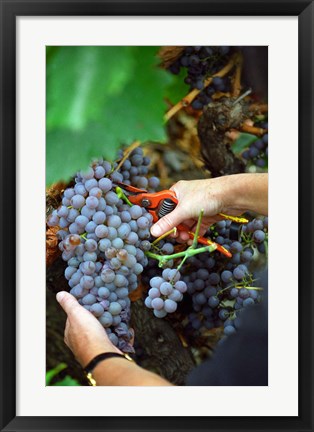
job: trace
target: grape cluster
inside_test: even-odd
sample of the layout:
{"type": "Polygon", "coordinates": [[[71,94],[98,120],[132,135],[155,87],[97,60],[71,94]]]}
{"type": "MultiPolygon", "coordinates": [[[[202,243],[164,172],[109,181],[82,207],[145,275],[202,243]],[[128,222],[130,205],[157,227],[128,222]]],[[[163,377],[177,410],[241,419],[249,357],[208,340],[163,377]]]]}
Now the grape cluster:
{"type": "MultiPolygon", "coordinates": [[[[256,167],[262,168],[266,167],[268,163],[268,133],[265,133],[262,137],[256,140],[242,153],[242,157],[246,160],[252,164],[258,166],[256,167]]],[[[269,125],[265,124],[265,129],[267,129],[269,125]]]]}
{"type": "Polygon", "coordinates": [[[113,165],[102,159],[97,160],[86,171],[77,173],[74,185],[64,191],[61,206],[52,212],[47,222],[48,226],[56,226],[61,227],[57,234],[60,241],[59,245],[63,260],[67,262],[65,276],[71,289],[70,293],[76,297],[81,305],[95,316],[104,327],[111,342],[125,352],[134,352],[130,342],[132,334],[128,326],[130,315],[130,302],[129,293],[138,287],[138,277],[142,272],[148,261],[142,246],[150,236],[150,228],[152,224],[152,215],[138,205],[128,206],[115,192],[114,182],[120,181],[129,182],[135,179],[138,187],[154,186],[158,183],[154,179],[145,185],[143,181],[149,161],[143,154],[142,149],[135,149],[130,155],[130,163],[123,162],[121,172],[115,170],[117,163],[113,165]]]}
{"type": "Polygon", "coordinates": [[[226,220],[219,221],[210,229],[211,237],[218,243],[222,245],[232,253],[232,259],[224,257],[216,251],[213,255],[201,254],[190,258],[187,266],[183,268],[183,279],[188,287],[187,292],[191,296],[193,312],[188,315],[189,322],[188,326],[195,330],[203,328],[210,329],[224,326],[224,336],[232,335],[240,325],[240,318],[241,311],[261,300],[261,290],[255,286],[255,278],[250,269],[250,264],[255,258],[257,253],[266,253],[265,246],[267,238],[268,217],[255,219],[243,226],[241,238],[238,242],[229,239],[230,221],[226,220]]]}
{"type": "MultiPolygon", "coordinates": [[[[142,148],[138,147],[139,148],[134,149],[130,155],[129,158],[124,161],[119,171],[114,171],[111,175],[111,179],[115,182],[122,182],[125,184],[134,186],[138,188],[153,191],[158,188],[160,181],[157,177],[153,176],[148,178],[147,176],[149,169],[150,159],[146,156],[144,156],[142,148]]],[[[119,159],[123,157],[123,153],[121,149],[118,155],[119,159]]],[[[113,167],[116,168],[118,164],[116,162],[113,167]]]]}
{"type": "Polygon", "coordinates": [[[175,269],[165,268],[162,273],[162,276],[156,276],[150,279],[150,288],[148,292],[148,296],[145,300],[145,305],[149,308],[153,309],[153,312],[156,317],[161,318],[165,317],[168,313],[172,313],[176,311],[177,307],[177,303],[183,299],[183,294],[187,291],[187,287],[186,283],[180,280],[181,276],[180,272],[175,269]]]}
{"type": "Polygon", "coordinates": [[[191,105],[195,110],[202,110],[204,106],[210,103],[212,95],[216,92],[225,92],[229,91],[230,84],[228,78],[214,77],[210,85],[206,88],[204,88],[204,81],[209,77],[213,75],[224,66],[228,58],[228,54],[230,53],[230,47],[226,46],[190,46],[185,48],[182,54],[169,68],[170,72],[176,74],[180,73],[181,68],[185,69],[187,73],[184,82],[190,86],[190,90],[195,89],[201,90],[200,94],[196,98],[191,105]]]}

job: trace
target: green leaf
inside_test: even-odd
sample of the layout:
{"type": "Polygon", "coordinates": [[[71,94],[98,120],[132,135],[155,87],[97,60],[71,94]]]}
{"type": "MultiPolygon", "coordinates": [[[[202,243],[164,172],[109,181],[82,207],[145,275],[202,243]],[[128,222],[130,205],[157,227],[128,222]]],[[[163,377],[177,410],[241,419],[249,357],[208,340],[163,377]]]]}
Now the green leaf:
{"type": "Polygon", "coordinates": [[[131,78],[127,85],[122,97],[111,97],[105,107],[103,120],[106,125],[107,130],[121,142],[130,143],[135,140],[145,141],[149,140],[158,141],[165,141],[166,137],[165,130],[163,123],[163,118],[166,108],[164,100],[165,87],[171,82],[172,78],[169,73],[157,67],[157,47],[136,47],[136,65],[131,78]]]}
{"type": "Polygon", "coordinates": [[[258,139],[258,137],[254,135],[246,133],[240,133],[239,137],[237,139],[232,145],[232,149],[235,154],[239,154],[240,153],[245,149],[251,145],[252,143],[258,139]]]}
{"type": "Polygon", "coordinates": [[[63,370],[68,367],[67,366],[65,363],[61,363],[54,368],[48,371],[47,370],[46,377],[46,385],[50,385],[51,380],[63,370]]]}
{"type": "Polygon", "coordinates": [[[75,379],[67,375],[62,380],[58,381],[54,384],[52,385],[57,386],[80,386],[80,383],[75,379]]]}
{"type": "MultiPolygon", "coordinates": [[[[102,156],[106,159],[112,161],[116,155],[117,149],[123,144],[128,144],[135,140],[146,141],[164,141],[166,137],[163,118],[166,108],[164,99],[165,89],[173,79],[169,73],[157,67],[157,47],[111,47],[112,58],[118,58],[114,51],[122,52],[122,48],[131,54],[131,60],[120,62],[119,67],[124,69],[113,72],[113,65],[107,67],[104,63],[100,68],[102,72],[97,71],[97,76],[103,78],[98,80],[99,94],[95,95],[97,86],[90,77],[86,77],[88,83],[93,81],[93,85],[82,83],[82,77],[77,75],[77,68],[72,66],[66,54],[71,58],[73,51],[61,49],[64,62],[64,72],[67,78],[59,88],[54,81],[61,75],[59,69],[49,68],[49,78],[47,82],[47,97],[53,94],[52,88],[58,89],[58,98],[51,97],[47,103],[47,123],[48,127],[46,141],[47,185],[60,180],[69,180],[79,169],[85,169],[93,157],[98,157],[102,156]],[[61,88],[65,87],[67,82],[70,89],[64,89],[64,102],[60,101],[62,94],[61,88]],[[106,93],[102,86],[105,81],[106,93]],[[82,90],[83,94],[79,95],[82,90]]],[[[92,50],[91,58],[96,61],[99,55],[94,52],[94,47],[83,47],[92,50]]],[[[53,55],[61,63],[59,51],[53,55]]],[[[78,53],[74,50],[77,65],[78,53]]],[[[84,56],[89,56],[84,49],[84,56]]]]}
{"type": "Polygon", "coordinates": [[[54,128],[66,128],[77,131],[82,130],[88,122],[99,118],[105,101],[111,94],[120,94],[133,68],[133,47],[108,47],[86,46],[66,46],[59,48],[52,57],[48,57],[51,50],[47,46],[47,127],[48,132],[54,128]]]}
{"type": "Polygon", "coordinates": [[[82,169],[86,169],[93,158],[97,158],[103,155],[107,160],[112,161],[116,156],[117,150],[121,143],[111,135],[104,125],[96,123],[91,123],[81,132],[72,131],[64,129],[58,129],[47,134],[46,165],[47,163],[46,176],[46,184],[49,185],[60,180],[68,181],[78,171],[82,169]]]}
{"type": "Polygon", "coordinates": [[[167,87],[165,91],[165,96],[171,103],[175,104],[181,100],[183,98],[189,93],[190,88],[184,81],[184,80],[187,75],[187,73],[186,68],[181,68],[180,73],[177,75],[172,75],[172,82],[167,87]]]}

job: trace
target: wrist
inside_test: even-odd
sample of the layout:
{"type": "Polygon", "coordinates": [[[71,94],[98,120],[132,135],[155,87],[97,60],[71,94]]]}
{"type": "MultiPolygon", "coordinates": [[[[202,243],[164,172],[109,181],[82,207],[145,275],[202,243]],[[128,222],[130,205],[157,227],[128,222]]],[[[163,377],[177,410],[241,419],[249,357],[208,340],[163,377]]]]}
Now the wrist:
{"type": "Polygon", "coordinates": [[[123,353],[116,347],[112,344],[107,343],[109,344],[104,343],[104,344],[95,345],[86,350],[85,350],[81,353],[77,359],[82,367],[84,368],[90,361],[100,354],[110,352],[114,352],[119,354],[123,353]]]}

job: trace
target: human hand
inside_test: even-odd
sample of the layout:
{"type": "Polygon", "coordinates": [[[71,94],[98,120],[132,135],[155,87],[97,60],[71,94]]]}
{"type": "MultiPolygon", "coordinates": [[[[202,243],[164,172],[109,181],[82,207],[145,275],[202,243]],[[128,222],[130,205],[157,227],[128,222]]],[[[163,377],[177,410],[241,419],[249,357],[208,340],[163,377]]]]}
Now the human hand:
{"type": "Polygon", "coordinates": [[[97,355],[106,352],[115,352],[122,353],[119,349],[113,345],[109,339],[105,330],[97,319],[92,314],[79,304],[77,300],[69,293],[62,291],[57,294],[56,298],[59,303],[67,315],[67,318],[64,337],[65,344],[69,347],[80,364],[84,367],[97,355]]]}
{"type": "MultiPolygon", "coordinates": [[[[166,232],[183,223],[188,229],[193,231],[197,222],[201,210],[205,210],[200,229],[200,235],[204,234],[210,225],[222,219],[218,214],[225,210],[225,189],[224,184],[226,183],[223,177],[215,179],[211,179],[187,181],[179,181],[169,189],[174,191],[178,199],[178,204],[172,212],[160,219],[157,223],[152,226],[151,231],[153,236],[158,237],[166,232]]],[[[185,231],[178,232],[178,240],[185,241],[189,240],[189,234],[185,231]]]]}
{"type": "MultiPolygon", "coordinates": [[[[200,235],[204,234],[210,225],[223,218],[218,214],[222,213],[237,217],[247,211],[251,211],[259,214],[268,215],[268,173],[245,173],[218,177],[211,179],[187,181],[180,181],[171,187],[170,189],[174,191],[178,199],[178,204],[172,212],[162,218],[155,224],[151,227],[151,233],[154,237],[158,237],[183,223],[190,231],[194,229],[201,210],[204,210],[204,215],[201,226],[200,235]]],[[[186,241],[190,238],[186,231],[180,231],[177,238],[182,241],[186,241]]]]}

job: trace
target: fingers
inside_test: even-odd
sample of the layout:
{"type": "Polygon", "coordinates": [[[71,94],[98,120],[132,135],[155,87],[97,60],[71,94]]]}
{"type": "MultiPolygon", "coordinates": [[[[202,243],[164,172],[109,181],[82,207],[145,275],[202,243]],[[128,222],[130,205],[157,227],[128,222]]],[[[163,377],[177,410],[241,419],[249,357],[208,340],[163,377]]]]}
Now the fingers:
{"type": "Polygon", "coordinates": [[[85,310],[79,304],[77,300],[72,295],[67,292],[63,291],[62,291],[58,293],[57,294],[56,298],[59,303],[67,315],[75,313],[75,312],[85,310]]]}
{"type": "Polygon", "coordinates": [[[158,237],[180,224],[181,221],[184,220],[184,216],[180,210],[179,206],[177,206],[172,212],[163,217],[156,223],[151,227],[151,233],[154,237],[158,237]]]}

